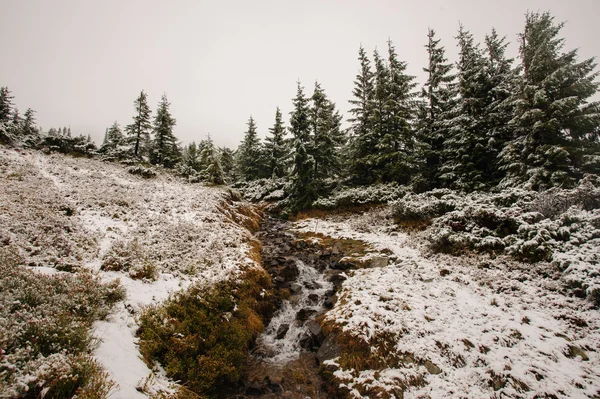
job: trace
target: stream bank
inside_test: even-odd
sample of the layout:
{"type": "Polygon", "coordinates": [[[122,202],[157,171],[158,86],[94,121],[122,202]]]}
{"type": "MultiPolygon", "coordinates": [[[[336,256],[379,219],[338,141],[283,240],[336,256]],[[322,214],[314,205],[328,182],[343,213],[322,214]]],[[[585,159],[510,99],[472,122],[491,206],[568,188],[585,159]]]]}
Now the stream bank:
{"type": "Polygon", "coordinates": [[[333,398],[327,391],[327,387],[320,374],[320,367],[323,361],[336,357],[340,353],[337,345],[327,338],[321,326],[321,321],[327,311],[333,307],[336,299],[336,293],[346,278],[344,271],[354,266],[351,262],[340,262],[345,255],[343,246],[337,241],[330,246],[316,245],[312,237],[290,232],[290,223],[267,215],[262,223],[261,229],[256,235],[262,243],[262,255],[263,267],[268,271],[279,298],[277,310],[257,340],[252,352],[247,379],[243,389],[243,396],[262,399],[277,398],[303,399],[307,397],[318,399],[333,398]]]}

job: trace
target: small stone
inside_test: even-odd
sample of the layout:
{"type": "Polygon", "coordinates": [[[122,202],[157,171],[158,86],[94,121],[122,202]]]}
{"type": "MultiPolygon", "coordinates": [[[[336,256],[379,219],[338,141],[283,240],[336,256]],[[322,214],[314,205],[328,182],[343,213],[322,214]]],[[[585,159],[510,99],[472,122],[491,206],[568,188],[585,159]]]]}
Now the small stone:
{"type": "Polygon", "coordinates": [[[309,308],[304,308],[300,310],[299,310],[296,315],[296,319],[301,321],[305,321],[317,312],[316,310],[309,308]]]}
{"type": "Polygon", "coordinates": [[[440,374],[442,371],[439,367],[432,362],[428,360],[424,362],[424,364],[428,372],[435,375],[440,374]]]}
{"type": "Polygon", "coordinates": [[[279,326],[276,333],[276,339],[283,339],[287,333],[290,327],[290,325],[286,323],[284,323],[279,326]]]}
{"type": "Polygon", "coordinates": [[[332,334],[326,338],[319,349],[316,354],[318,361],[322,364],[324,361],[333,359],[341,355],[342,351],[340,345],[336,342],[337,337],[332,334]]]}
{"type": "Polygon", "coordinates": [[[290,291],[291,289],[292,293],[297,294],[301,292],[303,288],[302,285],[301,285],[297,283],[292,283],[290,287],[290,291]]]}
{"type": "Polygon", "coordinates": [[[444,277],[450,274],[450,271],[447,269],[441,269],[440,272],[440,276],[443,277],[444,277]]]}

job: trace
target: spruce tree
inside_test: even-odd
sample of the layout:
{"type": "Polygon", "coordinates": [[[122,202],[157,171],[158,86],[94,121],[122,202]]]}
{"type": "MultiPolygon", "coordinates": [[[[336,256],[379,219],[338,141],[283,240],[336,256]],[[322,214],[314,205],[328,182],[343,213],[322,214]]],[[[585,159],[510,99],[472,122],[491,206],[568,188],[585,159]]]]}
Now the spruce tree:
{"type": "Polygon", "coordinates": [[[150,132],[152,128],[151,117],[151,110],[147,101],[147,94],[142,90],[138,98],[134,102],[136,114],[133,118],[133,123],[126,126],[126,129],[128,142],[132,147],[133,155],[137,157],[141,155],[143,151],[148,145],[150,138],[150,132]]]}
{"type": "Polygon", "coordinates": [[[226,183],[230,183],[234,180],[235,172],[234,174],[235,162],[235,153],[232,149],[225,147],[220,148],[221,157],[220,159],[226,183]]]}
{"type": "Polygon", "coordinates": [[[443,159],[442,154],[444,147],[444,142],[447,137],[450,126],[451,113],[453,106],[455,94],[455,76],[451,73],[454,67],[446,60],[444,47],[440,45],[440,39],[435,39],[435,30],[429,29],[428,34],[428,42],[425,46],[428,54],[428,66],[422,70],[427,73],[427,80],[421,91],[421,101],[419,105],[419,115],[417,125],[417,134],[418,140],[421,145],[418,150],[422,163],[420,181],[415,182],[415,190],[420,191],[438,187],[442,184],[439,179],[440,171],[443,159]]]}
{"type": "Polygon", "coordinates": [[[202,167],[200,157],[200,151],[198,147],[193,140],[192,142],[184,147],[182,151],[181,159],[177,167],[178,172],[183,176],[187,177],[195,175],[202,170],[202,167]]]}
{"type": "Polygon", "coordinates": [[[103,153],[110,154],[114,154],[119,146],[123,145],[124,141],[124,137],[119,124],[115,121],[111,127],[106,130],[105,138],[102,146],[99,151],[103,153]]]}
{"type": "Polygon", "coordinates": [[[600,122],[599,103],[588,101],[598,90],[596,66],[593,58],[578,62],[577,50],[563,52],[564,39],[557,36],[565,23],[555,23],[553,17],[548,13],[527,13],[524,32],[520,36],[521,41],[520,52],[522,79],[511,98],[516,111],[511,122],[514,129],[514,138],[501,153],[503,166],[508,175],[502,184],[507,185],[523,183],[536,190],[551,186],[571,186],[580,175],[586,147],[593,148],[592,143],[597,142],[600,122]]]}
{"type": "Polygon", "coordinates": [[[236,168],[237,174],[240,180],[247,181],[255,180],[263,177],[264,172],[263,165],[263,149],[259,138],[257,134],[257,130],[255,122],[252,116],[250,116],[247,125],[248,127],[243,140],[238,148],[236,160],[236,168]]]}
{"type": "Polygon", "coordinates": [[[505,55],[507,45],[505,37],[499,37],[494,28],[491,33],[485,37],[486,75],[489,81],[489,90],[488,90],[485,126],[487,133],[488,161],[486,174],[491,186],[495,185],[505,176],[500,167],[500,153],[510,139],[512,131],[510,124],[513,112],[513,107],[509,99],[516,86],[518,75],[512,67],[513,60],[505,55]]]}
{"type": "Polygon", "coordinates": [[[282,115],[279,108],[277,106],[275,117],[275,121],[273,127],[269,128],[270,136],[265,137],[265,152],[267,157],[268,171],[269,176],[276,178],[280,178],[286,176],[289,152],[285,136],[286,132],[282,119],[282,115]]]}
{"type": "Polygon", "coordinates": [[[339,113],[335,108],[335,104],[329,100],[318,82],[316,82],[314,92],[311,98],[312,104],[309,110],[310,122],[312,134],[311,154],[314,160],[314,178],[320,180],[337,177],[341,170],[340,150],[343,144],[343,136],[341,130],[341,117],[339,113]]]}
{"type": "Polygon", "coordinates": [[[388,49],[387,85],[382,89],[385,99],[383,104],[384,124],[379,142],[376,164],[381,164],[381,171],[380,180],[388,182],[395,181],[406,184],[411,178],[416,169],[415,148],[415,140],[413,126],[413,122],[416,112],[414,99],[416,95],[414,91],[416,84],[413,77],[406,74],[407,63],[399,61],[392,42],[388,40],[388,49]]]}
{"type": "Polygon", "coordinates": [[[163,94],[159,103],[154,121],[154,137],[151,146],[151,155],[150,159],[153,164],[160,164],[166,167],[172,167],[178,162],[180,155],[180,151],[175,137],[173,133],[173,129],[176,124],[176,120],[172,116],[169,111],[170,103],[168,102],[166,94],[163,94]]]}
{"type": "Polygon", "coordinates": [[[369,155],[374,152],[377,144],[372,125],[374,100],[374,75],[371,69],[370,61],[362,45],[359,49],[359,54],[360,70],[355,79],[353,93],[354,99],[349,101],[352,107],[349,112],[354,116],[348,120],[351,124],[351,139],[349,147],[350,160],[349,171],[350,177],[356,183],[361,184],[365,184],[373,180],[372,175],[372,170],[369,155]]]}
{"type": "Polygon", "coordinates": [[[292,156],[293,160],[293,168],[291,172],[292,188],[291,197],[293,202],[292,206],[295,210],[306,208],[311,206],[313,201],[317,198],[316,188],[314,184],[314,160],[311,154],[311,134],[309,101],[306,97],[300,82],[297,82],[297,92],[296,96],[293,100],[294,109],[291,113],[290,124],[290,132],[293,138],[293,152],[292,156]]]}
{"type": "Polygon", "coordinates": [[[444,143],[444,163],[441,169],[442,173],[440,177],[450,187],[469,191],[485,189],[491,177],[487,174],[490,157],[488,150],[488,129],[486,123],[487,100],[490,87],[490,83],[486,74],[485,61],[482,51],[474,39],[472,34],[461,25],[457,38],[459,45],[459,61],[457,62],[458,78],[457,88],[458,98],[454,109],[451,129],[444,143]]]}
{"type": "Polygon", "coordinates": [[[214,184],[225,184],[225,176],[221,164],[219,155],[210,136],[209,135],[203,146],[201,154],[201,163],[204,168],[201,173],[203,179],[214,184]]]}
{"type": "Polygon", "coordinates": [[[373,131],[375,141],[375,145],[366,156],[368,161],[366,163],[370,166],[372,173],[370,184],[381,181],[384,173],[383,170],[386,165],[386,162],[381,152],[385,145],[382,144],[382,140],[390,134],[389,130],[389,115],[386,108],[388,99],[389,87],[389,70],[386,66],[384,60],[376,49],[373,54],[373,59],[375,67],[374,76],[374,84],[373,111],[371,119],[371,124],[373,131]]]}
{"type": "Polygon", "coordinates": [[[35,111],[29,107],[25,112],[22,123],[21,132],[23,139],[24,144],[31,147],[35,146],[39,140],[39,132],[35,125],[36,122],[35,117],[35,111]]]}
{"type": "Polygon", "coordinates": [[[0,124],[5,124],[9,122],[13,113],[13,101],[14,97],[8,87],[0,87],[0,124]]]}

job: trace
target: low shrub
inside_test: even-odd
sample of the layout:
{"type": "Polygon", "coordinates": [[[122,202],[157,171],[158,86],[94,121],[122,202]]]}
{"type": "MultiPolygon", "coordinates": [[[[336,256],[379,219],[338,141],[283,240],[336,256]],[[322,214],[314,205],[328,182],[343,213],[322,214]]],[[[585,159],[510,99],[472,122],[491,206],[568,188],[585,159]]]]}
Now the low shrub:
{"type": "Polygon", "coordinates": [[[74,274],[64,273],[53,275],[39,275],[24,267],[16,248],[9,245],[0,248],[0,344],[0,397],[37,397],[40,392],[51,392],[48,397],[65,398],[83,390],[89,384],[98,385],[85,396],[80,394],[79,397],[99,398],[108,395],[111,385],[94,362],[84,354],[90,349],[92,338],[89,333],[92,323],[107,316],[115,302],[124,299],[125,291],[118,281],[106,284],[88,271],[82,270],[74,274]],[[106,395],[101,394],[100,386],[105,387],[106,395]],[[94,390],[98,390],[98,396],[92,396],[94,390]]]}
{"type": "Polygon", "coordinates": [[[261,179],[240,183],[237,184],[237,188],[242,192],[244,199],[251,202],[268,201],[278,201],[288,197],[290,190],[290,184],[287,179],[281,178],[277,179],[261,179]]]}
{"type": "Polygon", "coordinates": [[[210,288],[194,286],[183,292],[178,293],[162,304],[148,308],[140,315],[140,349],[146,361],[151,364],[156,360],[163,366],[168,376],[183,383],[189,389],[197,394],[211,396],[219,390],[234,386],[241,380],[246,371],[249,347],[263,329],[263,321],[275,311],[274,296],[269,275],[263,269],[248,269],[234,281],[221,282],[210,288]]]}
{"type": "Polygon", "coordinates": [[[391,203],[394,220],[398,223],[412,222],[417,221],[426,221],[444,214],[453,211],[460,202],[460,197],[455,193],[449,190],[434,190],[426,193],[418,194],[410,193],[399,199],[391,203]]]}
{"type": "Polygon", "coordinates": [[[409,188],[393,183],[381,184],[363,187],[341,187],[333,191],[331,195],[319,199],[314,202],[313,207],[320,209],[335,209],[353,207],[365,205],[372,205],[388,203],[403,197],[407,194],[409,188]]]}
{"type": "Polygon", "coordinates": [[[153,178],[157,176],[157,174],[153,169],[144,167],[145,166],[137,165],[136,166],[132,166],[128,168],[127,169],[128,173],[135,175],[138,175],[146,179],[148,179],[153,178]]]}

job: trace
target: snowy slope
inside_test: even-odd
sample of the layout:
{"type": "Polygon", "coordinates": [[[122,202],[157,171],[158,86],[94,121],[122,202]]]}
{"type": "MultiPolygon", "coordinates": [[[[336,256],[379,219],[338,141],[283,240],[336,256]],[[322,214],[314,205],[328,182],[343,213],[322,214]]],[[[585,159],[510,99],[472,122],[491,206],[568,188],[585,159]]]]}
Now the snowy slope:
{"type": "Polygon", "coordinates": [[[159,389],[168,390],[169,382],[152,372],[141,359],[136,344],[136,315],[142,307],[165,300],[170,294],[194,283],[209,284],[234,277],[242,266],[255,264],[247,255],[250,233],[231,219],[232,205],[225,190],[188,184],[162,173],[150,181],[130,174],[122,166],[93,159],[67,157],[60,155],[45,155],[38,152],[21,152],[0,148],[2,161],[10,165],[11,174],[18,172],[28,176],[1,198],[3,224],[0,235],[18,244],[27,264],[37,271],[49,273],[81,266],[95,270],[108,280],[119,278],[127,291],[127,298],[107,320],[96,323],[95,332],[99,342],[94,353],[120,387],[111,398],[147,397],[135,388],[147,382],[145,389],[149,394],[159,389]],[[101,270],[103,262],[122,246],[136,248],[130,270],[112,271],[101,270]],[[144,265],[151,265],[157,272],[153,278],[136,279],[135,272],[144,265]]]}
{"type": "Polygon", "coordinates": [[[325,219],[307,219],[296,223],[296,228],[301,231],[325,234],[335,238],[348,238],[365,241],[389,258],[388,266],[353,271],[344,284],[335,308],[327,314],[327,322],[340,326],[343,331],[372,345],[371,352],[380,354],[386,350],[387,366],[376,370],[361,370],[339,367],[340,357],[329,362],[339,368],[334,374],[339,384],[357,398],[374,397],[383,393],[389,397],[399,397],[402,390],[405,398],[430,398],[543,397],[576,398],[597,397],[600,393],[600,313],[592,308],[589,301],[565,296],[560,290],[553,267],[547,263],[523,264],[500,257],[493,259],[481,256],[458,257],[428,254],[418,239],[396,230],[385,210],[372,212],[359,216],[330,217],[325,219]]]}

